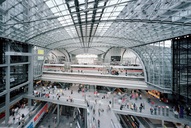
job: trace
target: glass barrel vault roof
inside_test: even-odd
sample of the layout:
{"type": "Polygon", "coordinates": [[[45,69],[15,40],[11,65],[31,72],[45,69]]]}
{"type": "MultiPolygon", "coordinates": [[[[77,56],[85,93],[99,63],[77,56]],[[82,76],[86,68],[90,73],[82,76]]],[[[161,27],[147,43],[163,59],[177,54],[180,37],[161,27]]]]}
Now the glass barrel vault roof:
{"type": "Polygon", "coordinates": [[[70,53],[78,54],[78,52],[100,54],[105,52],[112,47],[121,47],[130,48],[175,37],[182,35],[189,34],[191,31],[191,1],[187,0],[133,0],[6,0],[0,3],[0,36],[9,38],[52,49],[65,49],[70,53]]]}

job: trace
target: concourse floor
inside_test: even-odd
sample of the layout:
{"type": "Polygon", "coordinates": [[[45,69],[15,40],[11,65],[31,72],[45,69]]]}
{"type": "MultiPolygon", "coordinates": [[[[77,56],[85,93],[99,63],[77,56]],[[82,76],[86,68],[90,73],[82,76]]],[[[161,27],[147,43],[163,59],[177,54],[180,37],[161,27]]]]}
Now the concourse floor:
{"type": "Polygon", "coordinates": [[[111,109],[117,113],[123,114],[127,113],[131,115],[144,117],[156,119],[172,122],[178,123],[189,124],[190,121],[191,123],[191,118],[184,115],[184,118],[179,118],[179,115],[176,115],[175,117],[175,112],[172,111],[173,105],[171,104],[162,102],[154,97],[153,97],[144,91],[140,94],[142,95],[142,99],[137,98],[137,100],[134,98],[130,99],[130,94],[126,94],[128,95],[124,97],[126,102],[122,103],[124,105],[122,109],[120,111],[121,103],[119,103],[118,97],[115,97],[114,100],[114,107],[111,109]],[[133,106],[134,103],[137,107],[137,110],[131,109],[130,105],[131,106],[133,106]],[[139,108],[141,103],[145,106],[144,107],[141,112],[139,108]],[[169,109],[168,114],[165,113],[167,113],[166,110],[167,106],[169,109]],[[155,106],[157,106],[156,113],[154,111],[155,106]],[[150,98],[151,102],[148,102],[148,98],[150,98]],[[158,108],[160,105],[160,111],[159,113],[158,108]],[[151,112],[151,107],[153,110],[152,114],[151,112]],[[164,108],[164,115],[162,109],[162,108],[164,108]],[[128,108],[127,105],[129,105],[130,106],[128,108]]]}
{"type": "MultiPolygon", "coordinates": [[[[116,116],[112,110],[108,111],[108,107],[109,103],[110,99],[111,98],[99,99],[105,95],[106,97],[106,94],[100,94],[99,97],[95,97],[93,93],[94,92],[88,92],[84,93],[80,92],[78,94],[77,90],[78,88],[77,86],[73,86],[68,90],[58,89],[57,91],[52,89],[49,90],[45,89],[46,94],[47,93],[50,91],[49,99],[53,99],[57,100],[57,94],[61,94],[64,93],[64,95],[61,95],[60,99],[59,100],[60,102],[64,102],[71,103],[66,101],[68,98],[69,97],[70,97],[75,101],[70,104],[77,102],[86,106],[87,108],[87,127],[90,128],[98,128],[98,120],[100,120],[100,128],[111,128],[113,124],[114,125],[119,126],[118,128],[121,128],[119,122],[116,117],[116,116]],[[83,100],[86,98],[87,101],[89,105],[89,107],[87,107],[87,103],[83,100]],[[103,110],[101,111],[99,116],[98,109],[103,110]],[[95,114],[93,114],[93,109],[95,109],[95,114]],[[71,90],[73,90],[73,94],[71,94],[71,90]],[[84,97],[85,94],[86,96],[84,97]]],[[[42,88],[39,88],[35,91],[41,92],[42,91],[43,93],[44,89],[42,90],[42,88]]],[[[75,124],[74,122],[73,127],[75,124]]],[[[67,121],[62,121],[65,122],[67,121]]],[[[66,126],[67,128],[67,125],[66,126]]]]}
{"type": "MultiPolygon", "coordinates": [[[[151,114],[150,109],[150,108],[156,106],[154,105],[161,106],[168,106],[171,110],[172,106],[172,105],[164,103],[153,97],[148,94],[144,91],[141,93],[142,97],[142,99],[137,99],[137,100],[134,98],[130,99],[129,94],[125,94],[124,99],[125,102],[122,103],[120,99],[121,99],[121,95],[111,94],[106,94],[100,93],[99,96],[95,96],[92,89],[86,92],[85,93],[81,92],[78,93],[78,85],[73,85],[69,90],[59,89],[48,89],[44,87],[39,87],[34,91],[38,92],[42,92],[48,94],[49,94],[49,98],[44,95],[39,96],[41,97],[36,97],[36,96],[32,94],[30,94],[26,95],[33,99],[37,98],[37,99],[56,103],[59,102],[59,104],[66,104],[70,106],[80,105],[87,109],[87,127],[90,128],[98,128],[98,120],[100,120],[100,128],[112,128],[114,124],[116,128],[121,128],[121,126],[116,116],[116,114],[121,114],[139,116],[149,118],[157,119],[166,121],[183,123],[187,123],[191,122],[191,119],[186,117],[182,118],[177,118],[175,117],[173,112],[169,110],[169,115],[162,115],[162,109],[159,116],[158,112],[158,110],[156,116],[155,114],[151,114]],[[138,109],[136,111],[126,107],[127,104],[133,104],[135,103],[138,109]],[[139,109],[140,103],[144,103],[144,109],[140,113],[139,109]],[[152,104],[148,103],[148,97],[150,97],[151,101],[155,104],[152,104]],[[70,98],[74,99],[72,103],[66,100],[70,98]],[[121,111],[120,108],[121,104],[125,105],[124,106],[121,111]],[[57,99],[57,97],[59,94],[61,98],[57,99]],[[108,104],[111,108],[111,110],[108,109],[108,104]],[[110,105],[109,101],[113,101],[112,105],[111,103],[110,105]],[[73,90],[73,94],[71,94],[71,90],[73,90]],[[95,110],[95,115],[93,112],[94,108],[95,110]],[[99,110],[101,110],[101,111],[99,116],[99,110]],[[102,97],[105,96],[104,100],[102,97]],[[88,102],[89,106],[88,107],[87,103],[88,102]],[[86,99],[87,102],[86,103],[85,100],[86,99]]],[[[60,118],[60,122],[57,128],[62,128],[65,124],[65,128],[70,128],[69,123],[71,121],[61,116],[60,118]]],[[[47,119],[42,121],[40,125],[38,125],[39,128],[42,127],[47,127],[48,123],[46,123],[47,119]]],[[[24,113],[25,114],[29,113],[29,108],[28,110],[26,106],[26,109],[20,109],[19,112],[20,114],[24,113]]],[[[55,125],[51,123],[52,117],[47,117],[50,122],[49,126],[50,125],[52,126],[55,125]]],[[[13,120],[11,115],[10,118],[9,123],[13,123],[13,120]]],[[[72,127],[75,127],[76,125],[74,122],[72,127]]],[[[17,121],[14,122],[17,123],[17,121]]]]}
{"type": "MultiPolygon", "coordinates": [[[[164,103],[153,97],[144,91],[140,94],[142,94],[142,99],[137,99],[137,100],[134,98],[130,99],[129,94],[126,94],[126,96],[124,96],[126,102],[125,105],[130,103],[133,104],[135,103],[137,107],[137,111],[129,109],[125,106],[121,111],[120,108],[121,104],[125,104],[118,101],[121,97],[120,95],[115,95],[111,94],[111,95],[102,94],[100,93],[99,97],[95,97],[92,91],[84,93],[80,92],[79,94],[77,91],[78,87],[76,86],[71,86],[73,87],[68,90],[63,90],[62,88],[62,92],[65,94],[58,100],[63,101],[61,100],[63,97],[64,101],[62,102],[66,102],[66,98],[70,97],[73,98],[74,102],[80,101],[82,101],[78,103],[85,104],[84,99],[84,95],[86,95],[86,99],[89,103],[89,107],[87,107],[87,111],[89,112],[89,115],[87,115],[87,124],[88,124],[90,128],[94,126],[97,127],[98,125],[98,118],[100,121],[100,127],[104,127],[109,128],[114,122],[114,125],[119,125],[119,123],[114,113],[122,114],[126,114],[144,117],[148,118],[152,118],[166,121],[184,123],[189,124],[187,123],[191,122],[190,118],[185,118],[187,117],[181,118],[177,118],[172,110],[173,105],[166,103],[164,103]],[[162,107],[160,113],[159,115],[158,110],[155,116],[155,113],[151,114],[150,110],[151,106],[153,109],[155,105],[160,106],[169,107],[169,114],[167,115],[162,113],[162,107]],[[114,103],[112,109],[111,107],[111,111],[107,111],[109,103],[109,101],[112,101],[112,97],[113,97],[114,103]],[[139,107],[142,102],[144,104],[144,108],[141,113],[139,110],[139,107]],[[104,110],[104,112],[101,112],[99,117],[98,110],[99,108],[104,110]],[[154,104],[148,103],[148,96],[154,104]],[[90,109],[92,105],[94,109],[95,107],[95,114],[93,114],[93,109],[90,109]],[[104,95],[109,98],[102,99],[104,95]],[[73,90],[73,94],[71,94],[71,90],[72,90],[73,90]],[[96,105],[95,100],[97,100],[97,104],[96,105]]],[[[49,99],[53,99],[51,97],[56,97],[56,94],[59,93],[58,88],[57,93],[50,93],[50,97],[49,99]]],[[[42,87],[37,90],[42,90],[42,87]]],[[[47,92],[49,90],[45,89],[46,93],[47,92]]]]}
{"type": "MultiPolygon", "coordinates": [[[[29,107],[27,106],[24,108],[22,108],[18,109],[18,110],[13,117],[12,114],[9,118],[8,124],[10,125],[7,127],[12,128],[17,128],[19,126],[19,122],[21,122],[22,117],[21,116],[23,113],[26,117],[29,113],[31,109],[32,111],[33,107],[32,106],[29,110],[29,107]],[[12,119],[15,117],[15,120],[12,119]]],[[[1,123],[2,125],[5,124],[5,120],[4,119],[1,123]]],[[[2,128],[1,125],[0,128],[2,128]]]]}

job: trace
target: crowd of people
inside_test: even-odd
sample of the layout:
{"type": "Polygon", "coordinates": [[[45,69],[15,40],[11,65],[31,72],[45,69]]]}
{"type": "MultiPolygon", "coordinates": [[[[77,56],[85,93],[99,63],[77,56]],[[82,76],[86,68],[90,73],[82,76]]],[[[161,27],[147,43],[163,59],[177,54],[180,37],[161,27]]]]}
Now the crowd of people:
{"type": "Polygon", "coordinates": [[[20,126],[23,127],[24,127],[25,123],[25,115],[26,117],[25,113],[22,113],[22,109],[29,109],[27,108],[26,107],[26,103],[21,101],[21,104],[19,101],[16,105],[15,104],[11,110],[10,108],[10,114],[12,117],[12,124],[22,125],[20,126]]]}
{"type": "MultiPolygon", "coordinates": [[[[159,115],[168,116],[167,111],[167,107],[157,105],[157,103],[153,102],[155,101],[148,96],[147,104],[145,100],[143,100],[142,95],[146,95],[144,94],[146,93],[142,94],[143,93],[139,90],[133,90],[129,93],[123,94],[123,96],[118,96],[118,97],[113,94],[112,95],[110,98],[107,94],[102,94],[99,96],[95,95],[95,91],[91,93],[95,100],[93,105],[91,102],[85,98],[84,99],[84,101],[87,103],[88,113],[92,112],[93,113],[92,122],[98,126],[101,124],[100,119],[95,117],[96,113],[100,116],[99,117],[101,116],[103,112],[107,112],[111,111],[112,105],[112,104],[116,105],[118,104],[120,106],[119,109],[122,110],[131,110],[135,112],[139,112],[141,113],[145,111],[146,110],[150,110],[150,114],[153,115],[159,115]],[[101,108],[101,101],[105,99],[110,99],[110,101],[109,101],[106,109],[101,108]],[[112,98],[111,97],[115,97],[114,98],[113,104],[111,101],[112,98]],[[96,110],[96,106],[98,107],[96,110]],[[165,109],[165,113],[164,111],[165,109]]],[[[50,98],[51,96],[54,100],[55,93],[56,94],[56,98],[55,99],[60,100],[61,97],[67,97],[66,100],[68,102],[75,102],[73,96],[75,91],[72,91],[74,90],[69,88],[63,89],[62,88],[63,91],[62,92],[58,92],[58,91],[54,86],[52,89],[52,94],[49,92],[51,92],[50,89],[46,88],[50,91],[46,91],[42,89],[37,96],[45,97],[50,98]],[[67,90],[71,93],[66,95],[65,95],[64,91],[67,90]],[[48,95],[47,97],[47,93],[52,95],[48,95]]],[[[88,91],[89,92],[87,87],[81,86],[79,86],[77,90],[78,94],[81,94],[84,98],[88,91]]]]}

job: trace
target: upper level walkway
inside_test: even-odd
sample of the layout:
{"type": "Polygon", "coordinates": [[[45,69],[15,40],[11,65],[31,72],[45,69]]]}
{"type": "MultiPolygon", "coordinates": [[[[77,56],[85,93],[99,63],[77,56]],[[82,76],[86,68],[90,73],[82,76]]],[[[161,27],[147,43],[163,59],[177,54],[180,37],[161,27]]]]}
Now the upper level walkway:
{"type": "MultiPolygon", "coordinates": [[[[122,99],[121,101],[121,95],[113,94],[104,94],[94,95],[94,93],[89,90],[86,92],[77,92],[77,86],[71,86],[70,90],[47,88],[43,87],[43,88],[39,87],[33,92],[39,92],[38,98],[37,96],[32,94],[25,95],[22,97],[27,98],[34,99],[53,103],[62,105],[78,107],[83,108],[87,110],[87,128],[92,128],[93,126],[97,127],[98,125],[98,118],[100,121],[100,128],[112,128],[114,124],[116,128],[121,128],[121,126],[115,114],[117,114],[132,115],[141,117],[150,118],[166,121],[177,123],[188,124],[191,122],[191,118],[183,116],[183,118],[179,118],[179,114],[172,111],[171,110],[172,106],[173,105],[164,103],[156,99],[145,92],[141,92],[142,98],[142,99],[137,98],[137,101],[134,97],[130,98],[128,93],[126,93],[122,99]],[[154,112],[151,114],[150,108],[154,108],[156,106],[160,106],[162,110],[162,106],[166,107],[167,105],[169,108],[169,112],[167,116],[166,111],[166,109],[164,115],[162,111],[163,110],[158,111],[158,107],[156,113],[154,112]],[[139,107],[141,103],[145,106],[144,107],[140,113],[139,107]],[[131,105],[135,104],[137,109],[138,110],[134,110],[134,106],[131,105]],[[149,104],[147,98],[149,97],[151,101],[149,104]],[[108,109],[108,104],[111,108],[111,110],[108,109]],[[60,95],[60,99],[57,99],[58,95],[60,95]],[[69,99],[74,99],[71,103],[69,99]],[[123,105],[123,109],[120,109],[121,105],[123,105]],[[95,113],[94,115],[93,109],[95,109],[95,113]],[[73,90],[73,92],[71,95],[71,90],[73,90]],[[88,108],[87,103],[88,101],[89,106],[88,108]],[[112,103],[111,104],[108,102],[112,101],[112,103]],[[100,110],[104,110],[105,111],[100,111],[100,110]],[[45,95],[48,94],[50,95],[45,95]]],[[[30,110],[26,108],[27,109],[20,109],[18,113],[22,113],[27,116],[30,110]]],[[[16,119],[14,123],[12,116],[10,116],[9,124],[13,123],[15,124],[12,125],[18,126],[18,120],[16,119]]],[[[48,127],[49,123],[47,123],[48,127]]]]}
{"type": "Polygon", "coordinates": [[[111,87],[122,88],[139,89],[149,90],[153,88],[148,87],[144,80],[144,77],[133,76],[117,75],[104,74],[94,73],[85,73],[67,72],[60,72],[48,71],[44,71],[42,76],[41,77],[42,80],[48,81],[52,81],[70,83],[79,83],[93,85],[106,86],[111,87]]]}
{"type": "MultiPolygon", "coordinates": [[[[179,113],[172,111],[172,107],[173,105],[168,103],[164,103],[146,93],[145,91],[141,92],[142,98],[143,99],[138,99],[136,100],[133,96],[130,100],[130,97],[128,93],[122,98],[124,100],[121,100],[121,96],[114,94],[102,94],[100,93],[99,95],[95,96],[93,92],[89,91],[84,93],[82,92],[77,93],[77,86],[71,86],[73,87],[69,90],[57,89],[49,89],[39,88],[37,91],[47,94],[49,94],[49,98],[47,98],[45,94],[40,97],[34,97],[36,96],[29,94],[31,95],[26,96],[26,98],[38,99],[39,100],[51,102],[69,106],[73,106],[80,107],[87,109],[87,113],[92,113],[91,106],[96,109],[95,110],[95,114],[93,114],[93,116],[101,121],[101,128],[104,126],[107,128],[111,127],[111,119],[114,119],[114,124],[118,124],[118,122],[116,118],[114,113],[119,114],[129,115],[133,115],[147,118],[151,118],[166,121],[178,123],[189,124],[191,121],[191,119],[184,116],[182,117],[184,118],[179,118],[179,113]],[[103,109],[104,111],[99,117],[98,111],[99,109],[103,109]],[[141,103],[142,103],[144,107],[140,113],[139,107],[141,103]],[[66,100],[69,99],[72,98],[74,102],[72,102],[66,100]],[[85,102],[85,98],[88,103],[89,103],[89,107],[87,107],[87,103],[85,102]],[[111,111],[108,110],[108,104],[111,108],[111,111]],[[167,113],[166,108],[168,107],[169,109],[168,114],[165,113],[167,113]],[[61,96],[58,100],[57,98],[57,94],[61,96]],[[154,109],[153,110],[153,113],[151,113],[150,108],[154,109]],[[134,103],[136,106],[137,111],[134,108],[134,103]],[[148,103],[148,98],[152,101],[148,103]],[[121,105],[123,105],[123,109],[120,109],[121,105]],[[162,109],[164,106],[165,110],[164,108],[164,115],[162,109]],[[71,94],[71,90],[73,90],[73,94],[71,94]],[[160,107],[160,112],[158,109],[159,105],[160,107]],[[109,103],[109,101],[112,101],[112,104],[109,103]],[[156,114],[154,110],[156,107],[156,114]],[[103,98],[104,95],[107,98],[103,98]]],[[[87,124],[89,120],[89,122],[93,122],[92,120],[92,116],[87,115],[87,124]]]]}
{"type": "Polygon", "coordinates": [[[112,112],[114,111],[107,111],[107,107],[109,103],[110,99],[103,99],[101,105],[98,104],[100,100],[100,98],[101,97],[104,95],[100,93],[100,97],[99,97],[94,97],[94,96],[93,92],[89,92],[83,93],[82,92],[78,93],[77,90],[77,86],[73,86],[71,89],[73,90],[73,94],[71,94],[71,90],[57,89],[49,89],[39,88],[34,91],[34,92],[38,92],[41,94],[37,95],[26,95],[25,98],[27,98],[44,101],[49,102],[51,102],[55,104],[70,106],[76,107],[83,108],[87,110],[87,128],[98,127],[98,118],[100,121],[100,128],[110,128],[114,127],[111,125],[115,125],[116,127],[117,128],[121,128],[121,126],[115,115],[116,114],[112,112]],[[103,112],[100,112],[100,117],[98,113],[99,109],[104,110],[103,112]],[[93,109],[95,109],[95,114],[93,114],[93,109]],[[46,94],[49,94],[49,98],[48,98],[46,94]],[[98,101],[96,105],[95,100],[97,100],[98,101]],[[71,103],[70,99],[74,100],[71,103]],[[60,95],[60,97],[58,100],[58,95],[60,95]],[[89,106],[88,108],[87,103],[88,101],[89,106]]]}

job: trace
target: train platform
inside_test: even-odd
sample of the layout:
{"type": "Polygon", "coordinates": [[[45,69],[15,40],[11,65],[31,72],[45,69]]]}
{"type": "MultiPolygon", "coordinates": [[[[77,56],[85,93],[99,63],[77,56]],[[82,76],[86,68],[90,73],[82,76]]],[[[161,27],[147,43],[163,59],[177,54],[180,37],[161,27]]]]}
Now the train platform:
{"type": "Polygon", "coordinates": [[[153,88],[148,87],[148,86],[145,82],[143,78],[135,77],[125,77],[125,79],[120,77],[120,76],[107,75],[93,74],[92,75],[84,74],[67,73],[55,72],[45,72],[47,73],[43,73],[43,74],[40,78],[41,80],[50,81],[64,82],[69,83],[80,83],[92,85],[106,86],[111,87],[125,88],[136,89],[150,90],[153,88]]]}
{"type": "Polygon", "coordinates": [[[72,72],[70,71],[65,71],[57,70],[55,71],[43,70],[43,74],[44,73],[50,72],[48,73],[52,72],[63,73],[68,74],[72,74],[70,73],[75,74],[79,74],[84,75],[82,74],[94,75],[109,76],[118,77],[122,77],[127,78],[125,77],[139,78],[143,78],[145,77],[137,73],[136,75],[136,72],[132,72],[131,74],[127,74],[126,76],[126,73],[124,71],[119,73],[118,75],[113,75],[107,72],[103,72],[95,70],[90,70],[86,69],[85,71],[84,69],[82,70],[78,71],[80,70],[73,70],[72,72]]]}

